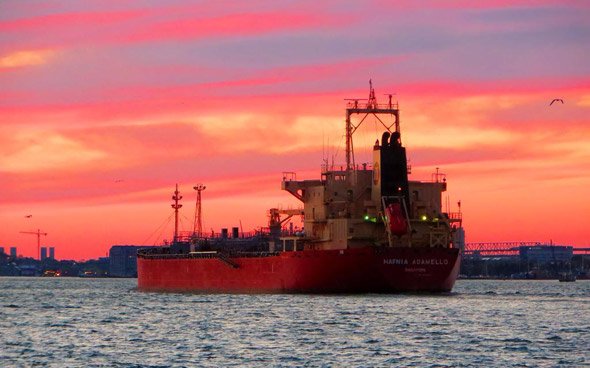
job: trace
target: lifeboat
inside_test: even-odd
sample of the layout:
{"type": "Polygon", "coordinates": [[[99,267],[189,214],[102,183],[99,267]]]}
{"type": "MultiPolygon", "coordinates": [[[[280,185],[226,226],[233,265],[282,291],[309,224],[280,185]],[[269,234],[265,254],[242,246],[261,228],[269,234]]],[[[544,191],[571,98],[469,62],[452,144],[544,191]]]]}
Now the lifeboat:
{"type": "Polygon", "coordinates": [[[408,224],[406,219],[403,213],[400,203],[390,203],[386,208],[385,212],[389,226],[390,232],[394,235],[401,236],[407,233],[408,224]]]}

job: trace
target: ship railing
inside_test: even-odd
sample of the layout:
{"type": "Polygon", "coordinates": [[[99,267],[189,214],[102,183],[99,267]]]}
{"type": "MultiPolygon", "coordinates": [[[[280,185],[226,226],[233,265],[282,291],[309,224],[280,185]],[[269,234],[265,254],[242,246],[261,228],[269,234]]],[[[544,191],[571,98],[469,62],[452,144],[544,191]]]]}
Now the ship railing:
{"type": "Polygon", "coordinates": [[[164,255],[169,254],[170,249],[167,247],[150,247],[152,248],[148,248],[138,249],[137,254],[138,256],[142,256],[149,257],[153,255],[164,255]]]}
{"type": "MultiPolygon", "coordinates": [[[[321,171],[323,174],[328,173],[340,173],[345,176],[346,172],[345,165],[327,164],[322,164],[321,167],[321,171]]],[[[356,171],[369,171],[373,170],[373,166],[370,164],[366,163],[363,163],[359,164],[355,164],[354,168],[352,168],[356,171]]]]}
{"type": "Polygon", "coordinates": [[[461,221],[462,219],[462,213],[460,212],[451,212],[447,213],[448,217],[451,222],[461,221]]]}
{"type": "Polygon", "coordinates": [[[285,181],[297,181],[296,172],[283,172],[282,175],[282,180],[285,181]]]}
{"type": "MultiPolygon", "coordinates": [[[[260,230],[252,231],[248,232],[240,233],[239,239],[245,238],[263,237],[267,237],[270,233],[270,227],[261,227],[260,230]]],[[[223,233],[211,233],[206,236],[200,237],[198,239],[212,240],[227,239],[236,239],[231,236],[231,234],[224,238],[223,233]]],[[[292,231],[287,228],[282,228],[279,236],[287,236],[291,235],[295,236],[303,230],[297,227],[295,227],[292,231]]]]}
{"type": "Polygon", "coordinates": [[[164,249],[160,248],[161,249],[152,249],[148,252],[138,252],[138,256],[141,258],[156,259],[179,259],[177,258],[190,259],[194,258],[203,259],[214,259],[221,258],[225,259],[232,258],[257,258],[275,256],[279,254],[279,251],[269,252],[265,251],[261,252],[256,252],[232,251],[228,252],[210,251],[191,252],[182,254],[171,254],[167,252],[160,252],[164,249]]]}
{"type": "Polygon", "coordinates": [[[384,110],[391,109],[399,109],[399,104],[396,102],[392,102],[391,104],[387,103],[372,103],[364,102],[367,100],[361,99],[353,99],[348,101],[346,105],[347,109],[380,109],[384,110]]]}
{"type": "Polygon", "coordinates": [[[176,259],[183,258],[181,259],[200,258],[218,258],[217,252],[190,252],[192,253],[176,254],[165,253],[155,254],[145,254],[137,255],[142,258],[153,259],[176,259]]]}
{"type": "MultiPolygon", "coordinates": [[[[229,238],[234,238],[230,232],[226,234],[225,234],[221,232],[211,232],[209,233],[203,233],[203,234],[202,238],[208,239],[229,238]]],[[[258,236],[263,235],[263,233],[259,231],[252,231],[244,232],[240,231],[238,234],[238,238],[250,238],[258,236]]]]}
{"type": "Polygon", "coordinates": [[[230,252],[226,254],[231,257],[252,258],[267,257],[272,256],[276,256],[280,254],[280,251],[265,251],[251,252],[238,251],[234,252],[230,252]]]}
{"type": "MultiPolygon", "coordinates": [[[[178,242],[189,242],[196,239],[237,239],[233,237],[231,232],[226,233],[220,232],[204,232],[200,234],[187,231],[183,231],[185,232],[180,232],[177,238],[178,242]]],[[[246,232],[239,231],[238,238],[251,238],[266,235],[265,231],[259,230],[250,231],[246,232]]]]}

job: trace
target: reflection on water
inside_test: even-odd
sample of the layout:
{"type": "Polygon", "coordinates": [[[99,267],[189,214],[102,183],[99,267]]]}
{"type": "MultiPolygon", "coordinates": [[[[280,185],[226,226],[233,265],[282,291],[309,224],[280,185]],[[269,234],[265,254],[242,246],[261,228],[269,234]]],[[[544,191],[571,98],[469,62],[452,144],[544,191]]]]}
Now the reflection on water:
{"type": "Polygon", "coordinates": [[[276,366],[324,365],[333,366],[413,366],[580,366],[590,364],[588,345],[590,338],[590,280],[564,284],[556,281],[509,281],[459,280],[453,293],[441,295],[208,295],[143,293],[135,291],[136,279],[0,278],[0,361],[3,366],[53,365],[58,366],[215,366],[223,365],[276,366]]]}

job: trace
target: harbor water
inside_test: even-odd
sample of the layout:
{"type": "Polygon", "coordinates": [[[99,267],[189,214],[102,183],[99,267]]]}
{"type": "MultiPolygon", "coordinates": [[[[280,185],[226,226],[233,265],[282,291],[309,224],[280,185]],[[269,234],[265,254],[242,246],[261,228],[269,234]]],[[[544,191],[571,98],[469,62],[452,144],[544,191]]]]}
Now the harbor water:
{"type": "Polygon", "coordinates": [[[398,366],[575,367],[590,366],[590,281],[563,283],[556,281],[516,281],[458,280],[453,293],[428,295],[209,295],[147,293],[135,291],[137,279],[17,278],[0,278],[0,366],[5,367],[51,366],[66,367],[271,366],[398,366]]]}

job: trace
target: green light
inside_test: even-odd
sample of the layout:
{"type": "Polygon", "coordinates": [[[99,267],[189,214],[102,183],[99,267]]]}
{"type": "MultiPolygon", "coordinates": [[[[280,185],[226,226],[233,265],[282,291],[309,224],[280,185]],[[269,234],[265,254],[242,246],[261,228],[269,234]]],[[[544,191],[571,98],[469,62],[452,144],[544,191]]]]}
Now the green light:
{"type": "Polygon", "coordinates": [[[426,221],[427,220],[427,216],[426,215],[422,215],[421,218],[422,221],[426,221]]]}
{"type": "Polygon", "coordinates": [[[375,217],[371,217],[371,216],[367,214],[363,216],[364,221],[369,222],[377,223],[375,222],[377,222],[377,218],[375,217]]]}

